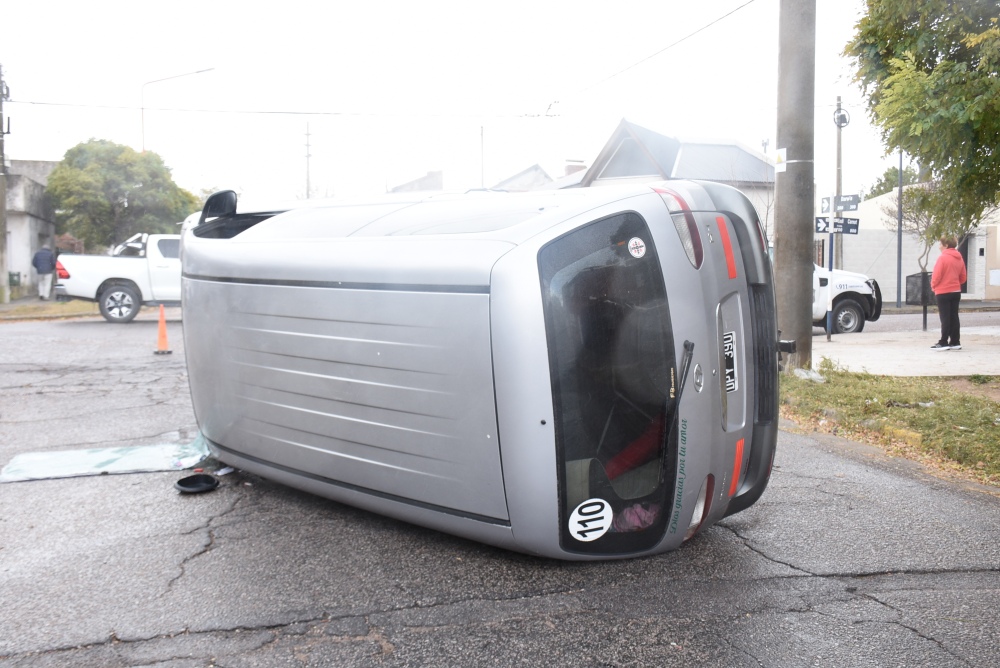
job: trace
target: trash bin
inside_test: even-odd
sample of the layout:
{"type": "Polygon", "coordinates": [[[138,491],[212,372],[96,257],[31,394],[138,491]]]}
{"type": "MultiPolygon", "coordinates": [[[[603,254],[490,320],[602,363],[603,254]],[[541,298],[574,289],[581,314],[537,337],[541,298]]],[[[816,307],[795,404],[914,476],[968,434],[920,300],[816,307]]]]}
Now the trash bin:
{"type": "Polygon", "coordinates": [[[906,276],[906,304],[923,306],[936,305],[936,298],[930,286],[931,272],[921,272],[906,276]]]}
{"type": "Polygon", "coordinates": [[[21,272],[8,272],[9,283],[9,287],[19,287],[21,284],[21,272]]]}

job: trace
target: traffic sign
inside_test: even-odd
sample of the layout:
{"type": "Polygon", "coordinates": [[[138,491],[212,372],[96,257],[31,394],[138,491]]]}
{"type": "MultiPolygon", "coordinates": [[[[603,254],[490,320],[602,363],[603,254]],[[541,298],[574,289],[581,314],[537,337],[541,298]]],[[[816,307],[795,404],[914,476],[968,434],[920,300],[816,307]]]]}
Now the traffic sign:
{"type": "Polygon", "coordinates": [[[826,233],[837,232],[847,234],[858,234],[859,226],[859,219],[853,218],[834,218],[833,229],[830,229],[830,217],[815,217],[815,229],[816,233],[826,233]]]}
{"type": "Polygon", "coordinates": [[[835,200],[836,212],[855,211],[858,209],[860,198],[856,193],[852,195],[836,196],[835,200]]]}
{"type": "Polygon", "coordinates": [[[830,197],[822,197],[821,200],[821,213],[826,214],[830,214],[830,197]]]}

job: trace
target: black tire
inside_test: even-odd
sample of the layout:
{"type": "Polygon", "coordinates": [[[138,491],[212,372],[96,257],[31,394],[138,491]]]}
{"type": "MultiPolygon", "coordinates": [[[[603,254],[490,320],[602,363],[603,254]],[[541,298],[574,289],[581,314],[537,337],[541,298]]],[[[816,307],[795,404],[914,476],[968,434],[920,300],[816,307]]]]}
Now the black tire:
{"type": "Polygon", "coordinates": [[[104,290],[99,297],[98,301],[101,314],[108,322],[122,324],[132,321],[138,313],[141,307],[141,299],[136,289],[126,285],[112,285],[104,290]]]}
{"type": "Polygon", "coordinates": [[[856,301],[849,299],[845,299],[835,304],[833,312],[833,333],[841,334],[844,333],[858,333],[863,331],[865,323],[865,317],[863,308],[856,301]]]}

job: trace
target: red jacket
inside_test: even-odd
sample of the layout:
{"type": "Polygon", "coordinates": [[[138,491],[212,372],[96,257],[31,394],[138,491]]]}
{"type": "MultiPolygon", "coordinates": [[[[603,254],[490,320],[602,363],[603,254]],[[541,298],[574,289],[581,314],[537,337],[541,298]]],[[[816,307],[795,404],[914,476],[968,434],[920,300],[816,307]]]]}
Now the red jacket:
{"type": "Polygon", "coordinates": [[[935,263],[931,279],[931,288],[935,295],[960,292],[962,284],[967,281],[967,271],[961,255],[956,249],[945,248],[935,263]]]}

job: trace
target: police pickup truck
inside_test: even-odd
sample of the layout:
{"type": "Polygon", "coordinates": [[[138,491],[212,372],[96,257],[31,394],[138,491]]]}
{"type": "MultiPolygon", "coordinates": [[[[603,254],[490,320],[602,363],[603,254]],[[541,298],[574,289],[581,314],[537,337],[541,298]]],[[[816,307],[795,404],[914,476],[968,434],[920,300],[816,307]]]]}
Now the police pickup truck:
{"type": "Polygon", "coordinates": [[[831,333],[853,333],[862,331],[867,321],[875,321],[880,318],[882,307],[882,296],[877,282],[862,274],[840,270],[831,270],[815,264],[813,282],[813,297],[812,317],[814,326],[827,328],[827,311],[832,299],[833,328],[831,333]]]}

